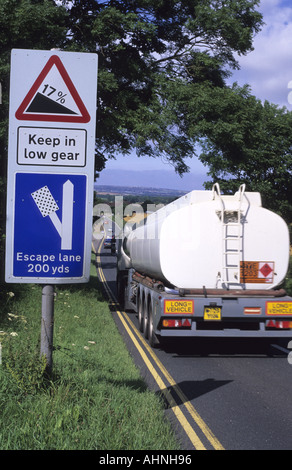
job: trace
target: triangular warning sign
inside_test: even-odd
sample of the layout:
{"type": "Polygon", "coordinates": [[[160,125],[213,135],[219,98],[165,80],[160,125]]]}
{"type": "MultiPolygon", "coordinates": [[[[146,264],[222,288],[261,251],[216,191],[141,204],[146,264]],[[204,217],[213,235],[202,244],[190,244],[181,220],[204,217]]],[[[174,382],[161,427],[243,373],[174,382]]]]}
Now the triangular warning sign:
{"type": "Polygon", "coordinates": [[[90,121],[90,116],[73,83],[60,59],[57,55],[52,55],[19,107],[15,114],[16,118],[20,120],[37,121],[63,122],[80,123],[86,123],[90,121]]]}

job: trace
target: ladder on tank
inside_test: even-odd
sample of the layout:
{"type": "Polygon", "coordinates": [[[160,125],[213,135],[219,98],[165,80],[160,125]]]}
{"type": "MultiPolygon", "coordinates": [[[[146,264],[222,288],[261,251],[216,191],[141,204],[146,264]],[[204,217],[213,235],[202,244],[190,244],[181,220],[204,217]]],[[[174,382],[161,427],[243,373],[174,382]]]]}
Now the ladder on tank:
{"type": "Polygon", "coordinates": [[[217,194],[221,203],[221,208],[219,212],[222,228],[222,267],[220,279],[222,285],[228,287],[233,284],[240,285],[240,265],[242,258],[243,249],[242,216],[242,202],[245,189],[245,184],[241,185],[237,194],[233,196],[221,196],[219,184],[217,182],[213,187],[213,191],[217,194]]]}

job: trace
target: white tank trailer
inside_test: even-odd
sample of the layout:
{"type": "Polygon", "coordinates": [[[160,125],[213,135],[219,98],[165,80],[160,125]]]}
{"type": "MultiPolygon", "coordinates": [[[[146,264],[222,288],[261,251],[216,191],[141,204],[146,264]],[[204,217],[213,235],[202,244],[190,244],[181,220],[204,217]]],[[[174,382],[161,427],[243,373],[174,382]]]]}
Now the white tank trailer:
{"type": "Polygon", "coordinates": [[[152,335],[151,342],[159,336],[173,336],[177,334],[198,336],[231,335],[242,332],[251,336],[261,335],[275,336],[288,331],[292,324],[292,299],[281,289],[276,289],[284,280],[288,270],[290,245],[288,228],[283,219],[276,214],[262,207],[260,193],[246,192],[243,184],[234,195],[221,195],[219,184],[214,184],[212,191],[193,191],[144,218],[140,224],[126,224],[118,255],[118,289],[120,300],[139,313],[140,326],[147,336],[152,335]],[[225,302],[228,310],[222,308],[225,302]],[[185,309],[189,313],[184,318],[185,309]]]}

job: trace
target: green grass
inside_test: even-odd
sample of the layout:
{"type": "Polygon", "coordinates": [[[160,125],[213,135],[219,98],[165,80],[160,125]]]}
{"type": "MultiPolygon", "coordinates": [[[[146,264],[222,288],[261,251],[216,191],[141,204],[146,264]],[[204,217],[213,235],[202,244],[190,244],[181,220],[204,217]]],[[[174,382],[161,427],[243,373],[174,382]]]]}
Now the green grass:
{"type": "Polygon", "coordinates": [[[93,265],[91,280],[85,285],[56,287],[54,336],[53,377],[49,380],[44,377],[44,364],[39,358],[39,348],[41,309],[41,285],[8,285],[1,293],[0,328],[0,340],[2,344],[2,363],[0,369],[0,449],[5,450],[27,449],[40,450],[56,449],[63,450],[176,450],[179,446],[169,425],[164,416],[163,403],[160,397],[148,390],[130,356],[116,327],[107,304],[103,299],[93,265]]]}
{"type": "Polygon", "coordinates": [[[292,296],[292,256],[290,256],[290,260],[289,269],[283,286],[286,291],[288,295],[292,296]]]}

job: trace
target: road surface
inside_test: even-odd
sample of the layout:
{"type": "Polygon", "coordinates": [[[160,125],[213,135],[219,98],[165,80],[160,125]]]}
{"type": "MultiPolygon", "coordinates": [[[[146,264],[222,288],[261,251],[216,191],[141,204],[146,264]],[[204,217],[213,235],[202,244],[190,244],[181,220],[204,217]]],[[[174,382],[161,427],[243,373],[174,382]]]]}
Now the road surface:
{"type": "Polygon", "coordinates": [[[151,349],[138,330],[137,317],[135,313],[121,311],[116,301],[116,257],[102,247],[99,240],[94,240],[93,245],[97,254],[98,274],[105,289],[114,318],[131,354],[140,370],[142,376],[150,388],[161,395],[165,401],[166,414],[172,423],[183,450],[287,450],[292,449],[292,367],[288,361],[288,341],[258,341],[247,339],[232,339],[228,341],[222,339],[170,340],[163,348],[151,349]]]}

